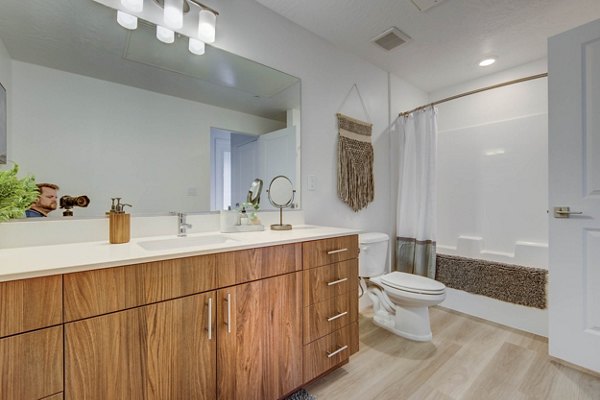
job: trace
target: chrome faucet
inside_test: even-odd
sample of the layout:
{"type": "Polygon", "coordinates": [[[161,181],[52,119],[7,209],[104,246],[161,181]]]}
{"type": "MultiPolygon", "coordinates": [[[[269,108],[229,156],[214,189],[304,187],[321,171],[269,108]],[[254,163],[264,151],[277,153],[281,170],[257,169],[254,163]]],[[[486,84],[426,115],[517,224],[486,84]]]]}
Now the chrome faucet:
{"type": "Polygon", "coordinates": [[[192,228],[192,225],[187,223],[186,220],[186,214],[184,213],[178,212],[180,213],[176,213],[176,214],[178,218],[178,237],[186,237],[187,235],[187,228],[192,228]]]}

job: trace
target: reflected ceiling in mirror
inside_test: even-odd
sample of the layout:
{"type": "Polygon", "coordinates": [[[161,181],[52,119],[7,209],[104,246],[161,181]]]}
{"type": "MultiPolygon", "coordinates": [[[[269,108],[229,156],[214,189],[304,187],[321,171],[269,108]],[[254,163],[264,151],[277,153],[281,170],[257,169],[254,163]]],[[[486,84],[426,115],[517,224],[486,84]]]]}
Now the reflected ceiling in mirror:
{"type": "MultiPolygon", "coordinates": [[[[215,145],[210,132],[227,132],[255,137],[255,151],[236,152],[237,164],[220,167],[238,178],[232,179],[243,188],[244,197],[237,199],[237,188],[230,188],[231,203],[244,202],[248,187],[255,177],[267,181],[289,169],[291,164],[294,168],[292,180],[298,190],[300,103],[300,82],[298,78],[208,45],[204,56],[191,55],[187,49],[187,40],[176,39],[175,44],[167,45],[156,40],[153,25],[141,23],[136,31],[128,31],[117,24],[115,11],[89,0],[75,1],[66,0],[42,1],[3,0],[0,6],[0,39],[9,54],[0,50],[0,58],[10,58],[12,69],[8,88],[9,116],[10,120],[8,158],[21,165],[21,171],[33,174],[38,182],[51,182],[60,185],[59,195],[88,195],[92,201],[87,209],[74,209],[75,216],[100,216],[109,208],[111,197],[120,197],[134,205],[133,214],[162,214],[169,211],[201,212],[221,208],[213,200],[217,165],[215,145]],[[286,141],[284,154],[280,154],[282,144],[272,145],[283,133],[295,139],[286,141]],[[247,169],[249,165],[257,166],[251,176],[247,169]],[[287,157],[285,168],[277,164],[287,157]]],[[[56,210],[50,216],[59,217],[62,211],[56,210]]]]}

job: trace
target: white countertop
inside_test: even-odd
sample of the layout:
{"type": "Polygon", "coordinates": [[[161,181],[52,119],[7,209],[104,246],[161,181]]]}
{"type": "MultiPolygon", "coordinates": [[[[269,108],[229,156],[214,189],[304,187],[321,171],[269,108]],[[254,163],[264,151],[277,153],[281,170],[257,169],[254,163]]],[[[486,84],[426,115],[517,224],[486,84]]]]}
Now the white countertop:
{"type": "Polygon", "coordinates": [[[0,250],[0,282],[5,281],[60,274],[175,258],[270,246],[360,233],[358,229],[350,229],[304,225],[294,227],[289,231],[272,231],[267,227],[265,231],[257,232],[230,233],[210,232],[198,234],[190,234],[187,238],[196,238],[225,237],[230,239],[223,243],[198,245],[156,250],[147,250],[139,244],[143,242],[153,242],[179,238],[174,235],[137,238],[125,244],[110,244],[106,241],[27,247],[0,250]]]}

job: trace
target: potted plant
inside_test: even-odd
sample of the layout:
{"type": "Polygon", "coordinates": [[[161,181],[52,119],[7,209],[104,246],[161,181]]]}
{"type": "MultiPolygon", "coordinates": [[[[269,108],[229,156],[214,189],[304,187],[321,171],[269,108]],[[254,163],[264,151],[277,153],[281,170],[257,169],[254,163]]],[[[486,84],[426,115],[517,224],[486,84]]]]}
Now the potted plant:
{"type": "Polygon", "coordinates": [[[28,209],[33,202],[35,202],[39,195],[39,191],[35,183],[35,179],[32,175],[19,179],[17,176],[19,168],[16,163],[12,169],[0,171],[0,222],[6,221],[10,219],[23,217],[26,209],[28,209]]]}

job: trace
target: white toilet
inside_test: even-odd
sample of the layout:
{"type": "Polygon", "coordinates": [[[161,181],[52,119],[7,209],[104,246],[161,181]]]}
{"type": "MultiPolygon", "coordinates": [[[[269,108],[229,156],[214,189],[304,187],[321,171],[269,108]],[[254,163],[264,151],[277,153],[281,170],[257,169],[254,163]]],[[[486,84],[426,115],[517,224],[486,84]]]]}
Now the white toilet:
{"type": "Polygon", "coordinates": [[[374,317],[373,322],[377,325],[405,338],[417,341],[430,341],[432,337],[428,307],[439,304],[445,299],[446,293],[444,284],[429,278],[401,272],[392,272],[384,275],[388,251],[389,235],[382,233],[365,233],[359,235],[360,248],[359,263],[359,275],[366,280],[368,288],[367,293],[373,303],[374,317]]]}

